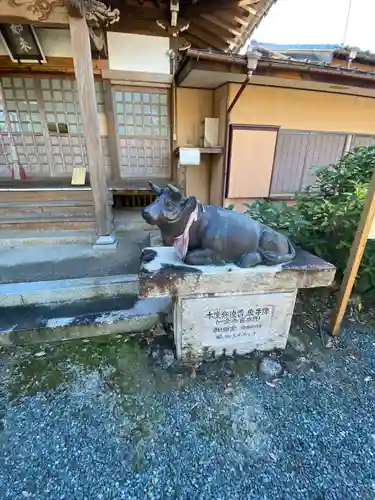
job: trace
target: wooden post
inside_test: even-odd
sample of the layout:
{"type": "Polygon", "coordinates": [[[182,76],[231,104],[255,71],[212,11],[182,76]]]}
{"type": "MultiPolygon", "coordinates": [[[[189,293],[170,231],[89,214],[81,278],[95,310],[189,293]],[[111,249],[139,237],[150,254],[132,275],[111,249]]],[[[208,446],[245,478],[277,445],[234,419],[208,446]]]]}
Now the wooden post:
{"type": "Polygon", "coordinates": [[[375,172],[374,170],[371,180],[359,224],[349,257],[340,290],[337,305],[334,313],[331,327],[333,336],[338,336],[343,319],[359,268],[375,215],[375,172]]]}
{"type": "Polygon", "coordinates": [[[105,110],[107,119],[108,135],[109,152],[111,160],[112,172],[111,180],[117,182],[121,182],[121,169],[120,146],[120,142],[114,106],[115,106],[112,88],[110,81],[106,80],[104,83],[104,88],[105,110]]]}
{"type": "Polygon", "coordinates": [[[349,152],[350,152],[353,140],[353,134],[348,134],[345,141],[344,149],[343,153],[345,154],[349,152]]]}
{"type": "Polygon", "coordinates": [[[89,170],[89,176],[94,200],[98,239],[96,243],[98,247],[116,246],[116,240],[111,234],[112,227],[111,214],[111,209],[107,202],[107,189],[100,132],[92,64],[89,30],[84,17],[70,17],[69,21],[74,63],[83,128],[87,151],[89,170]]]}

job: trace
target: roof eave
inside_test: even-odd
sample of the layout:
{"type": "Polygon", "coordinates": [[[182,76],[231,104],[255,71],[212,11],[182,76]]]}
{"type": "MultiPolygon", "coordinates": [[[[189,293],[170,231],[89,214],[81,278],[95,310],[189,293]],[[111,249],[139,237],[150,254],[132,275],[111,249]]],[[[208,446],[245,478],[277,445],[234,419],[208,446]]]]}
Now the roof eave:
{"type": "Polygon", "coordinates": [[[261,13],[254,15],[249,23],[244,29],[238,40],[235,41],[231,49],[232,52],[237,53],[241,49],[253,32],[258,26],[263,19],[269,12],[271,8],[276,2],[278,0],[267,0],[263,8],[261,13]]]}
{"type": "MultiPolygon", "coordinates": [[[[258,62],[257,70],[253,74],[261,76],[264,71],[268,69],[272,71],[282,70],[288,73],[297,72],[310,75],[318,80],[318,75],[323,75],[344,80],[361,81],[371,82],[372,86],[375,79],[375,72],[370,72],[334,66],[320,66],[316,64],[302,63],[300,61],[282,60],[278,60],[263,58],[258,62]]],[[[189,49],[181,63],[175,75],[176,84],[179,85],[183,82],[185,78],[193,69],[197,69],[197,64],[201,61],[205,61],[206,65],[211,61],[213,63],[221,63],[228,66],[224,72],[232,72],[234,68],[239,69],[239,67],[245,76],[246,74],[247,63],[245,55],[220,53],[219,52],[201,51],[194,49],[189,49]]]]}

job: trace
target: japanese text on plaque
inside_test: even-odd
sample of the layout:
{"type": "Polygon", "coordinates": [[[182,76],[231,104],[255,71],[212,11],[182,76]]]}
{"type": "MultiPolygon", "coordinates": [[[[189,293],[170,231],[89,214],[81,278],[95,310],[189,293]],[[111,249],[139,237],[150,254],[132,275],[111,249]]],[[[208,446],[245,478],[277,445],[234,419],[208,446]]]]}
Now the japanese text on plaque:
{"type": "Polygon", "coordinates": [[[265,323],[269,322],[272,312],[272,307],[262,307],[262,308],[214,310],[210,310],[205,314],[205,318],[209,319],[214,324],[213,331],[216,335],[216,339],[229,339],[253,334],[256,330],[265,326],[265,323]]]}

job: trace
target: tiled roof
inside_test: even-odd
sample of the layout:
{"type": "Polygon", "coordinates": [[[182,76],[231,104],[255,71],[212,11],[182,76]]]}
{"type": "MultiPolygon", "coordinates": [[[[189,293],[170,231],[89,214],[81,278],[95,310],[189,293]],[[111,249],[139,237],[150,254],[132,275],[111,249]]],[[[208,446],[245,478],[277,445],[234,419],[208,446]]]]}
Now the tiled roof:
{"type": "MultiPolygon", "coordinates": [[[[298,71],[300,69],[314,69],[321,70],[326,73],[356,77],[375,77],[375,67],[374,71],[355,68],[350,68],[338,66],[322,61],[299,60],[289,57],[282,59],[275,57],[268,53],[263,53],[259,62],[261,63],[272,66],[278,65],[279,67],[286,66],[284,67],[294,68],[298,71]]],[[[211,60],[212,56],[218,60],[225,60],[234,64],[239,64],[246,67],[246,55],[232,54],[225,53],[221,51],[203,50],[188,50],[185,56],[190,56],[203,59],[206,54],[211,60]]],[[[271,51],[273,49],[267,49],[271,51]]]]}
{"type": "Polygon", "coordinates": [[[324,69],[329,70],[333,73],[337,73],[356,75],[375,75],[375,67],[374,71],[364,70],[356,68],[346,68],[338,66],[333,65],[325,62],[307,61],[293,60],[295,59],[280,60],[276,58],[268,57],[262,57],[260,61],[282,64],[290,66],[303,67],[320,68],[324,69]]]}
{"type": "MultiPolygon", "coordinates": [[[[375,53],[370,52],[372,51],[367,51],[359,50],[355,59],[356,62],[372,65],[375,65],[375,53]]],[[[334,55],[339,58],[347,59],[350,51],[350,47],[339,47],[339,48],[335,50],[334,55]]]]}
{"type": "MultiPolygon", "coordinates": [[[[338,58],[347,60],[350,52],[350,47],[345,47],[341,45],[337,44],[279,44],[259,42],[255,40],[251,40],[250,47],[256,48],[257,47],[262,47],[266,49],[295,57],[295,52],[299,52],[302,57],[306,52],[306,58],[310,60],[308,61],[315,62],[320,59],[325,58],[318,54],[329,53],[338,58]]],[[[375,54],[368,51],[358,50],[355,60],[357,62],[371,65],[375,65],[375,54]]]]}
{"type": "Polygon", "coordinates": [[[253,39],[250,44],[252,46],[260,45],[261,46],[268,49],[278,51],[289,51],[289,50],[311,51],[318,50],[331,51],[333,52],[341,46],[338,44],[281,44],[267,43],[259,42],[253,39]]]}

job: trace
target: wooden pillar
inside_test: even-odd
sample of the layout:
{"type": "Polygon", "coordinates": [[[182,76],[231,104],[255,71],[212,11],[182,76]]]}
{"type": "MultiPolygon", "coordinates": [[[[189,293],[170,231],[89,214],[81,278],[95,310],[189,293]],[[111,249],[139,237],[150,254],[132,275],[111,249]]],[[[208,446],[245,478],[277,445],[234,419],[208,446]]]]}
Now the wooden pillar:
{"type": "Polygon", "coordinates": [[[111,208],[107,202],[107,189],[100,132],[92,64],[89,29],[84,17],[69,17],[69,21],[76,79],[85,140],[86,144],[89,168],[89,176],[94,200],[98,239],[95,246],[101,247],[116,246],[116,241],[112,233],[111,208]]]}
{"type": "Polygon", "coordinates": [[[120,143],[116,121],[115,114],[113,90],[110,81],[106,80],[104,82],[104,90],[105,110],[107,118],[108,136],[109,152],[111,160],[111,180],[121,182],[121,170],[120,147],[120,143]]]}

